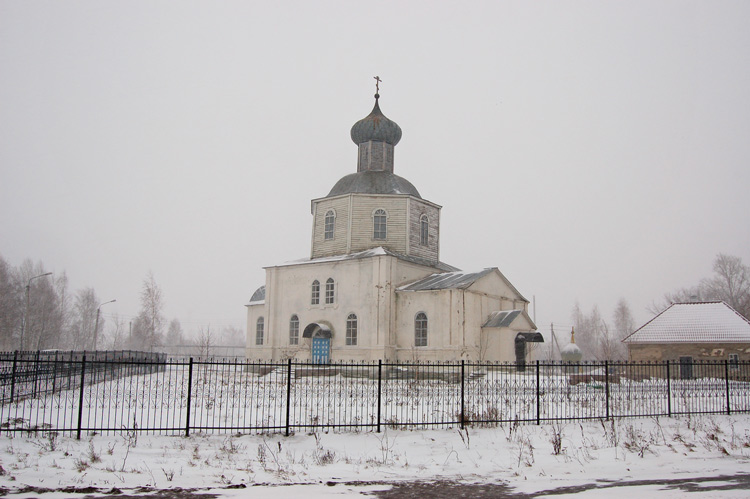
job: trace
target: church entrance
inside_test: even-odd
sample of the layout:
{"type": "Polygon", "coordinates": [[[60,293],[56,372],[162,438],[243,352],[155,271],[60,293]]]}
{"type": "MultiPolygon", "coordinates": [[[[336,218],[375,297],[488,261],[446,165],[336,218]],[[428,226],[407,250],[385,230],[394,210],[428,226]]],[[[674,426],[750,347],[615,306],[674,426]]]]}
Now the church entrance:
{"type": "Polygon", "coordinates": [[[312,362],[315,364],[328,364],[330,360],[331,343],[332,331],[329,325],[322,323],[311,323],[303,331],[303,338],[312,338],[311,352],[312,362]]]}
{"type": "Polygon", "coordinates": [[[312,360],[314,364],[328,364],[330,360],[330,338],[323,338],[317,337],[312,339],[312,360]]]}

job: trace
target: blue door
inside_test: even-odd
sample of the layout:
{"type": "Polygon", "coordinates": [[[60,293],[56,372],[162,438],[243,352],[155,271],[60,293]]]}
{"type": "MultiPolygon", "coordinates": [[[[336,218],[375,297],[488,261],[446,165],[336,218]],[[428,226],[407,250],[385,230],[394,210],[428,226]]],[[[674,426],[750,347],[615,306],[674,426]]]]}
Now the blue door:
{"type": "Polygon", "coordinates": [[[313,363],[318,364],[328,364],[330,355],[330,338],[325,338],[316,337],[312,339],[312,359],[313,363]]]}

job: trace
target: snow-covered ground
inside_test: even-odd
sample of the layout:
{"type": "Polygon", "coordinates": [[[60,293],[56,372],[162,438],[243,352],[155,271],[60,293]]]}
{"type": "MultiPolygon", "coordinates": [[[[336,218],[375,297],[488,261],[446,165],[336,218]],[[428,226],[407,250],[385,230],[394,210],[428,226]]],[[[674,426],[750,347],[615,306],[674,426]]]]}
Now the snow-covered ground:
{"type": "MultiPolygon", "coordinates": [[[[404,481],[441,481],[474,484],[507,483],[513,492],[526,493],[589,484],[601,486],[580,493],[585,496],[632,497],[633,493],[648,496],[659,491],[660,497],[683,497],[685,490],[647,481],[729,476],[748,472],[750,459],[750,415],[736,415],[573,422],[543,425],[506,424],[491,428],[443,429],[411,431],[387,428],[381,433],[298,433],[288,437],[281,435],[193,435],[189,437],[138,435],[87,436],[81,440],[53,435],[0,435],[0,491],[18,497],[37,497],[43,489],[53,489],[44,498],[65,497],[73,490],[93,496],[119,489],[124,493],[147,493],[157,489],[196,489],[225,496],[284,497],[376,494],[404,481]],[[613,482],[640,482],[644,484],[630,487],[613,486],[613,482]]],[[[709,497],[747,497],[748,490],[721,490],[722,479],[695,485],[709,497]]]]}

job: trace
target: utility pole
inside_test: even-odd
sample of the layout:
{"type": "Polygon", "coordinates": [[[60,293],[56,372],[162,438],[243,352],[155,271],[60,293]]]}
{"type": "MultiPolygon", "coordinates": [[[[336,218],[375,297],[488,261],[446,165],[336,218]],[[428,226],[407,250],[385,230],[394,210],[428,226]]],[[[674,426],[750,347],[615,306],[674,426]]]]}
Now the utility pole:
{"type": "Polygon", "coordinates": [[[95,325],[93,339],[93,350],[96,351],[97,349],[98,327],[99,320],[100,314],[100,310],[102,306],[111,303],[116,302],[115,298],[113,300],[100,304],[97,310],[95,325]]]}

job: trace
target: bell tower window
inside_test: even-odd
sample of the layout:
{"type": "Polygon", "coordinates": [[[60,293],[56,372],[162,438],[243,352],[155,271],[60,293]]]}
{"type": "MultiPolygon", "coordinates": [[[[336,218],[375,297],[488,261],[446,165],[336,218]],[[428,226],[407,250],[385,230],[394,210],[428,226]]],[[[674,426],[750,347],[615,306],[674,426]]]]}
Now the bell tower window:
{"type": "Polygon", "coordinates": [[[382,209],[379,209],[374,212],[373,217],[373,239],[380,240],[385,240],[387,236],[387,215],[386,211],[382,209]]]}
{"type": "Polygon", "coordinates": [[[324,228],[324,240],[330,240],[334,239],[335,212],[332,210],[328,210],[325,215],[324,228]]]}
{"type": "Polygon", "coordinates": [[[424,246],[428,246],[429,230],[429,220],[427,216],[423,214],[420,218],[420,244],[424,246]]]}

